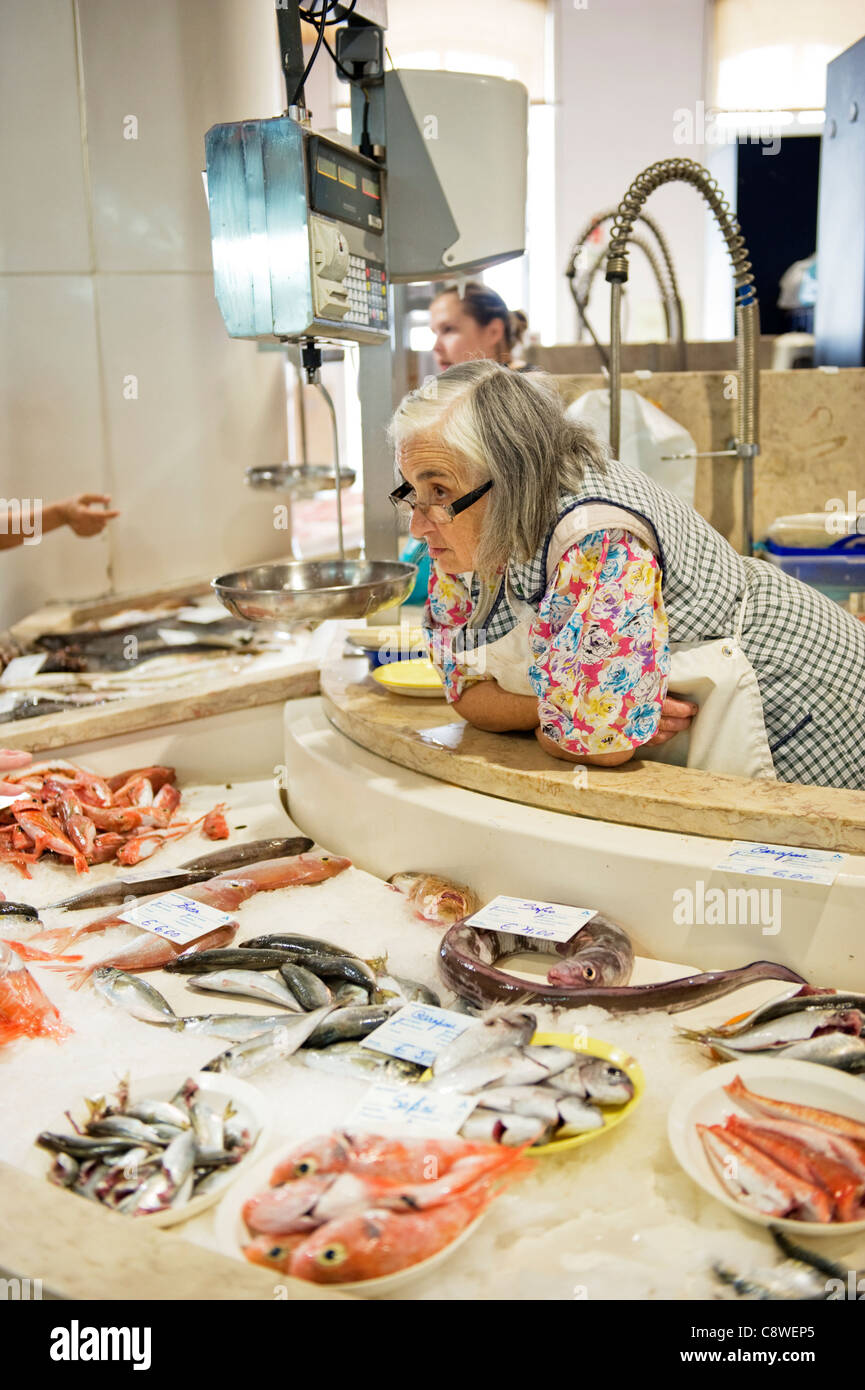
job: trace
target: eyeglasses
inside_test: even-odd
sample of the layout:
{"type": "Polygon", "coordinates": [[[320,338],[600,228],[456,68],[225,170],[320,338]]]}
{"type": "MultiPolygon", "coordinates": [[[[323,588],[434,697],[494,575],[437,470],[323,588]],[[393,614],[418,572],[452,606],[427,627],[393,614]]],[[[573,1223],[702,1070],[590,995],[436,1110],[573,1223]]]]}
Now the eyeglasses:
{"type": "Polygon", "coordinates": [[[413,486],[406,481],[388,496],[402,519],[409,520],[416,509],[435,525],[445,525],[453,521],[457,515],[470,507],[489,491],[493,485],[493,480],[488,480],[486,483],[448,504],[419,502],[413,486]]]}

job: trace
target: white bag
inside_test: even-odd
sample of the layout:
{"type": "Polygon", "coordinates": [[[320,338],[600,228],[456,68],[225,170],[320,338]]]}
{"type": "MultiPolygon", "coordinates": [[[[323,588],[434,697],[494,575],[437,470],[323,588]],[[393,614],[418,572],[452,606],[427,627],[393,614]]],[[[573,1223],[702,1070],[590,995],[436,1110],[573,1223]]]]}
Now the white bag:
{"type": "MultiPolygon", "coordinates": [[[[686,430],[657,407],[635,391],[626,389],[621,392],[620,462],[644,472],[690,505],[694,504],[696,472],[696,462],[693,458],[671,459],[664,456],[680,454],[696,454],[696,444],[686,430]]],[[[567,412],[568,418],[589,426],[605,443],[609,443],[610,391],[596,388],[587,392],[572,403],[567,412]]]]}

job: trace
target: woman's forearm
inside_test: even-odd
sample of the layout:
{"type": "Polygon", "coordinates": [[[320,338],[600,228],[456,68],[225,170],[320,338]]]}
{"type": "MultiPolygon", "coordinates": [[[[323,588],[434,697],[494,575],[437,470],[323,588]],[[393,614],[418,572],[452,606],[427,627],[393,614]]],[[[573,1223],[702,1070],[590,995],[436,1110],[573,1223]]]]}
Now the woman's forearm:
{"type": "Polygon", "coordinates": [[[485,679],[470,686],[452,706],[457,713],[476,728],[491,732],[530,731],[539,726],[538,704],[536,697],[515,695],[505,691],[492,679],[485,679]]]}
{"type": "Polygon", "coordinates": [[[561,760],[587,765],[606,766],[618,766],[632,759],[636,750],[632,749],[625,751],[606,754],[580,754],[572,752],[564,748],[546,735],[538,728],[536,732],[536,737],[541,747],[549,754],[561,760]]]}

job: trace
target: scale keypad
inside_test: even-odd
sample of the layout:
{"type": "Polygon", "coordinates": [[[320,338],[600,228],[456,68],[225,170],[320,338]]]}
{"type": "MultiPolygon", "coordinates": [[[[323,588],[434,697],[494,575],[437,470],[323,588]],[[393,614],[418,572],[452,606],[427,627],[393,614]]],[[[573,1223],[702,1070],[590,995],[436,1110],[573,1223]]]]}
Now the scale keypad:
{"type": "Polygon", "coordinates": [[[342,322],[351,322],[379,329],[386,329],[388,325],[387,290],[386,272],[383,264],[352,254],[349,258],[349,268],[343,282],[349,296],[349,308],[342,322]]]}

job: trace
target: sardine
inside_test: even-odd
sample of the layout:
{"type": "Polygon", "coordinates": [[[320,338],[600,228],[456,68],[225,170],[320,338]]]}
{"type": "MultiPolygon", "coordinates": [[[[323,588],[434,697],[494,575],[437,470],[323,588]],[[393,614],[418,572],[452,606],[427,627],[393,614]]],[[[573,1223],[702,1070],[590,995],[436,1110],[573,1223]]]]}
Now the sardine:
{"type": "Polygon", "coordinates": [[[308,1013],[288,1014],[270,1032],[258,1035],[234,1046],[211,1060],[202,1070],[208,1072],[229,1071],[237,1075],[243,1075],[291,1055],[300,1047],[331,1010],[331,1005],[308,1013]]]}
{"type": "Polygon", "coordinates": [[[163,1152],[161,1160],[162,1166],[178,1189],[191,1177],[196,1149],[196,1134],[187,1129],[175,1138],[163,1152]]]}
{"type": "Polygon", "coordinates": [[[372,996],[372,1002],[377,1003],[386,1002],[391,998],[397,998],[404,1003],[419,1002],[436,1007],[442,1007],[439,995],[420,982],[402,977],[379,974],[376,981],[376,986],[372,996]]]}
{"type": "Polygon", "coordinates": [[[174,1020],[177,1015],[161,994],[149,983],[131,974],[110,966],[96,968],[92,977],[95,989],[111,1003],[118,1006],[138,1020],[151,1023],[166,1023],[174,1020]]]}
{"type": "Polygon", "coordinates": [[[713,1052],[725,1060],[745,1060],[756,1055],[772,1055],[788,1060],[801,1060],[829,1066],[853,1073],[865,1072],[865,1038],[839,1032],[825,1034],[800,1041],[758,1050],[734,1047],[719,1039],[712,1040],[710,1044],[713,1052]]]}
{"type": "Polygon", "coordinates": [[[334,1004],[340,1007],[346,1007],[354,1005],[361,1005],[371,1002],[379,1002],[370,998],[374,992],[367,986],[356,985],[346,981],[338,985],[334,981],[333,998],[334,1004]]]}
{"type": "Polygon", "coordinates": [[[288,960],[302,965],[316,975],[324,979],[339,979],[365,987],[371,992],[376,986],[376,971],[385,964],[382,958],[367,962],[356,957],[348,955],[337,956],[330,953],[301,952],[296,954],[292,949],[288,954],[288,960]]]}
{"type": "Polygon", "coordinates": [[[588,980],[584,971],[582,984],[533,983],[495,967],[498,961],[515,950],[528,951],[547,950],[550,944],[531,937],[517,937],[476,928],[464,923],[452,927],[443,937],[439,950],[439,971],[452,992],[480,1010],[495,1002],[520,1000],[569,1008],[596,1005],[617,1012],[663,1010],[674,1013],[719,998],[759,979],[785,980],[804,985],[806,981],[787,967],[762,960],[737,969],[713,972],[641,986],[627,986],[631,971],[621,929],[598,914],[568,943],[559,943],[570,949],[569,960],[549,973],[564,974],[575,982],[580,966],[581,938],[587,942],[585,965],[606,981],[600,984],[588,980]],[[592,928],[589,938],[582,936],[592,928]]]}
{"type": "Polygon", "coordinates": [[[66,1154],[78,1159],[82,1159],[113,1154],[126,1150],[129,1146],[129,1140],[123,1137],[105,1138],[90,1137],[82,1135],[64,1135],[45,1131],[39,1134],[35,1142],[38,1146],[53,1152],[66,1154]]]}
{"type": "Polygon", "coordinates": [[[167,1101],[160,1101],[144,1099],[129,1106],[125,1113],[129,1116],[140,1120],[152,1125],[161,1124],[167,1124],[182,1129],[189,1127],[190,1119],[187,1111],[167,1101]]]}
{"type": "Polygon", "coordinates": [[[284,1014],[260,1016],[233,1014],[215,1014],[178,1018],[173,1026],[173,1031],[189,1032],[193,1035],[214,1036],[226,1039],[233,1042],[240,1042],[269,1031],[283,1020],[284,1014]]]}
{"type": "Polygon", "coordinates": [[[331,1044],[359,1039],[365,1037],[389,1019],[395,1007],[399,1007],[398,1002],[386,1005],[349,1007],[330,1011],[322,1023],[309,1035],[309,1047],[327,1047],[331,1044]]]}
{"type": "Polygon", "coordinates": [[[224,1127],[222,1117],[210,1106],[199,1097],[189,1103],[195,1149],[200,1153],[209,1150],[221,1151],[224,1143],[224,1127]]]}
{"type": "Polygon", "coordinates": [[[239,949],[271,949],[293,952],[299,961],[304,954],[317,955],[324,954],[357,959],[351,951],[322,939],[286,932],[276,932],[252,938],[242,943],[239,949]]]}
{"type": "Polygon", "coordinates": [[[0,916],[5,916],[18,917],[30,921],[39,921],[39,911],[31,905],[3,900],[5,901],[0,901],[0,916]]]}
{"type": "Polygon", "coordinates": [[[90,1124],[88,1128],[88,1134],[101,1138],[112,1138],[116,1136],[134,1144],[141,1144],[159,1147],[160,1143],[159,1136],[149,1124],[127,1114],[107,1116],[90,1124]]]}
{"type": "Polygon", "coordinates": [[[253,971],[272,971],[288,960],[285,951],[265,950],[248,950],[241,947],[228,947],[196,953],[185,951],[167,963],[164,968],[168,973],[201,975],[224,970],[253,971]]]}
{"type": "Polygon", "coordinates": [[[279,1005],[288,1010],[300,1011],[300,1006],[283,981],[257,971],[227,970],[191,977],[187,982],[187,988],[197,992],[212,993],[248,997],[279,1005]]]}
{"type": "Polygon", "coordinates": [[[398,1083],[415,1082],[423,1075],[425,1068],[417,1064],[362,1048],[357,1041],[335,1042],[324,1048],[305,1046],[297,1054],[299,1060],[312,1069],[335,1075],[354,1076],[398,1083]]]}
{"type": "Polygon", "coordinates": [[[286,962],[279,966],[280,973],[288,987],[303,1009],[307,1011],[333,1003],[333,998],[331,991],[321,979],[305,967],[295,962],[286,962]]]}

